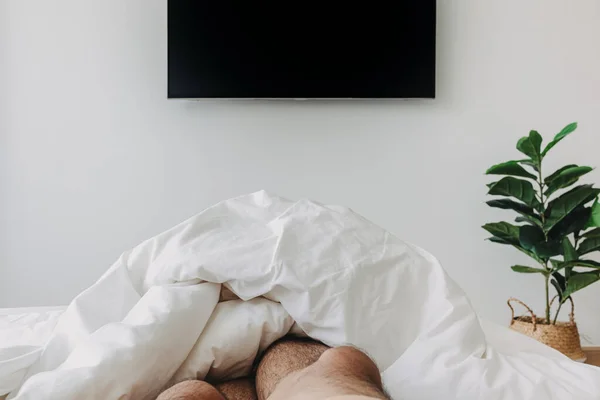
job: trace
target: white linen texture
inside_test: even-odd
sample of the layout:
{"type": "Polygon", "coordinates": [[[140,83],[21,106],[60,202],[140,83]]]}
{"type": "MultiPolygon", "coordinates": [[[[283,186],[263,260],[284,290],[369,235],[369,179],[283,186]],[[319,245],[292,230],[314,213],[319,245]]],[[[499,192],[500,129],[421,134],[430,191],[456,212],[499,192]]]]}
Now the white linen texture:
{"type": "Polygon", "coordinates": [[[575,363],[555,351],[510,330],[479,320],[462,290],[450,279],[436,259],[423,250],[403,241],[349,209],[337,206],[326,206],[307,200],[291,201],[262,191],[222,202],[124,253],[96,283],[76,297],[43,338],[26,343],[7,333],[0,347],[0,395],[10,392],[9,399],[78,399],[154,399],[167,386],[185,379],[230,379],[251,373],[253,359],[276,340],[292,331],[300,332],[331,346],[350,344],[366,351],[379,366],[386,389],[394,400],[585,400],[600,399],[600,368],[575,363]]]}

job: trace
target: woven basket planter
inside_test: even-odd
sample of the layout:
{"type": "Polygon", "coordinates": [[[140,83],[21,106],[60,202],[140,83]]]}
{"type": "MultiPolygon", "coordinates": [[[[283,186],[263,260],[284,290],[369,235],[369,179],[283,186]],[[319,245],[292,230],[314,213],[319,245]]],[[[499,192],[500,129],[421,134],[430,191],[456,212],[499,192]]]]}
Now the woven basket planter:
{"type": "Polygon", "coordinates": [[[537,317],[529,307],[518,299],[510,298],[507,303],[511,310],[512,315],[510,328],[516,331],[526,335],[542,343],[559,351],[574,360],[582,362],[586,360],[586,356],[582,350],[577,326],[574,320],[574,305],[571,299],[571,311],[568,322],[558,322],[553,325],[546,323],[546,319],[537,317]],[[521,304],[528,312],[530,316],[516,316],[511,302],[515,302],[521,304]]]}

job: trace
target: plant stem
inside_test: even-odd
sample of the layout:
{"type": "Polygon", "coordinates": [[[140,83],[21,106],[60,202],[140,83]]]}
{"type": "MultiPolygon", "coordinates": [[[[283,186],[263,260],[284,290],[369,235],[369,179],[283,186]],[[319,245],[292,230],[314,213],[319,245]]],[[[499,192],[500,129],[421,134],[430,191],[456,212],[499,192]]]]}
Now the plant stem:
{"type": "Polygon", "coordinates": [[[549,281],[550,275],[546,275],[545,279],[545,283],[546,303],[546,320],[547,324],[550,324],[550,305],[549,286],[549,281]]]}
{"type": "MultiPolygon", "coordinates": [[[[541,206],[539,211],[542,223],[542,225],[545,225],[545,204],[546,200],[544,196],[544,186],[542,170],[541,159],[538,165],[538,183],[540,194],[540,198],[541,206]]],[[[550,314],[550,296],[549,292],[550,274],[548,273],[545,277],[546,308],[545,313],[547,325],[551,323],[550,314]]],[[[547,233],[545,229],[542,229],[546,243],[548,240],[547,233]]],[[[547,260],[543,265],[548,272],[548,265],[547,260]]]]}
{"type": "MultiPolygon", "coordinates": [[[[538,184],[540,192],[540,196],[541,208],[540,215],[543,225],[545,222],[545,202],[546,200],[544,196],[544,187],[542,171],[541,162],[538,166],[538,184]]],[[[547,241],[547,234],[545,230],[546,229],[543,229],[545,237],[547,241]]]]}

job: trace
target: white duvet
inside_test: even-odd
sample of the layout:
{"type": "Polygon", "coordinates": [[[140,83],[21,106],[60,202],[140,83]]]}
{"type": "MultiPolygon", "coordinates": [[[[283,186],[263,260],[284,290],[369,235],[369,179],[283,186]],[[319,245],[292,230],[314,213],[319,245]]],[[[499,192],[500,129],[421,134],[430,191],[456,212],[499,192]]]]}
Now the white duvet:
{"type": "Polygon", "coordinates": [[[289,333],[305,334],[332,346],[352,344],[368,352],[379,365],[385,385],[393,399],[412,400],[499,400],[600,399],[600,369],[573,362],[524,336],[479,321],[463,292],[450,280],[435,258],[421,249],[404,242],[346,208],[323,206],[307,200],[293,202],[261,192],[223,202],[124,253],[99,281],[75,298],[60,318],[45,343],[0,343],[0,394],[11,392],[10,399],[153,399],[166,387],[184,379],[226,379],[250,373],[254,357],[272,342],[289,333]]]}

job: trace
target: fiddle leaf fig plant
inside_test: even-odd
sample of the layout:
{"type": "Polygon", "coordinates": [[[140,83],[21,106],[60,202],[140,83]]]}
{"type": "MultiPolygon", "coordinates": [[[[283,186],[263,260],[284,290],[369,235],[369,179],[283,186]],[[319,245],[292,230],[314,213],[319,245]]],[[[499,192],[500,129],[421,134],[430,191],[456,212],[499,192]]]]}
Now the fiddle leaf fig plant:
{"type": "Polygon", "coordinates": [[[590,184],[580,184],[580,178],[592,171],[591,167],[572,164],[566,165],[544,176],[544,159],[555,146],[577,129],[577,122],[565,126],[544,148],[542,136],[534,130],[517,142],[517,148],[526,158],[496,164],[487,170],[485,174],[499,176],[498,180],[488,184],[488,195],[498,196],[486,203],[491,207],[512,211],[518,214],[514,222],[498,222],[485,224],[483,228],[492,235],[489,240],[495,243],[512,246],[531,258],[535,266],[517,265],[511,267],[514,272],[541,275],[545,283],[545,319],[547,324],[555,324],[562,305],[576,292],[600,280],[600,263],[589,258],[600,251],[600,204],[598,200],[600,189],[590,184]],[[555,316],[551,319],[550,285],[555,290],[559,301],[555,316]]]}

